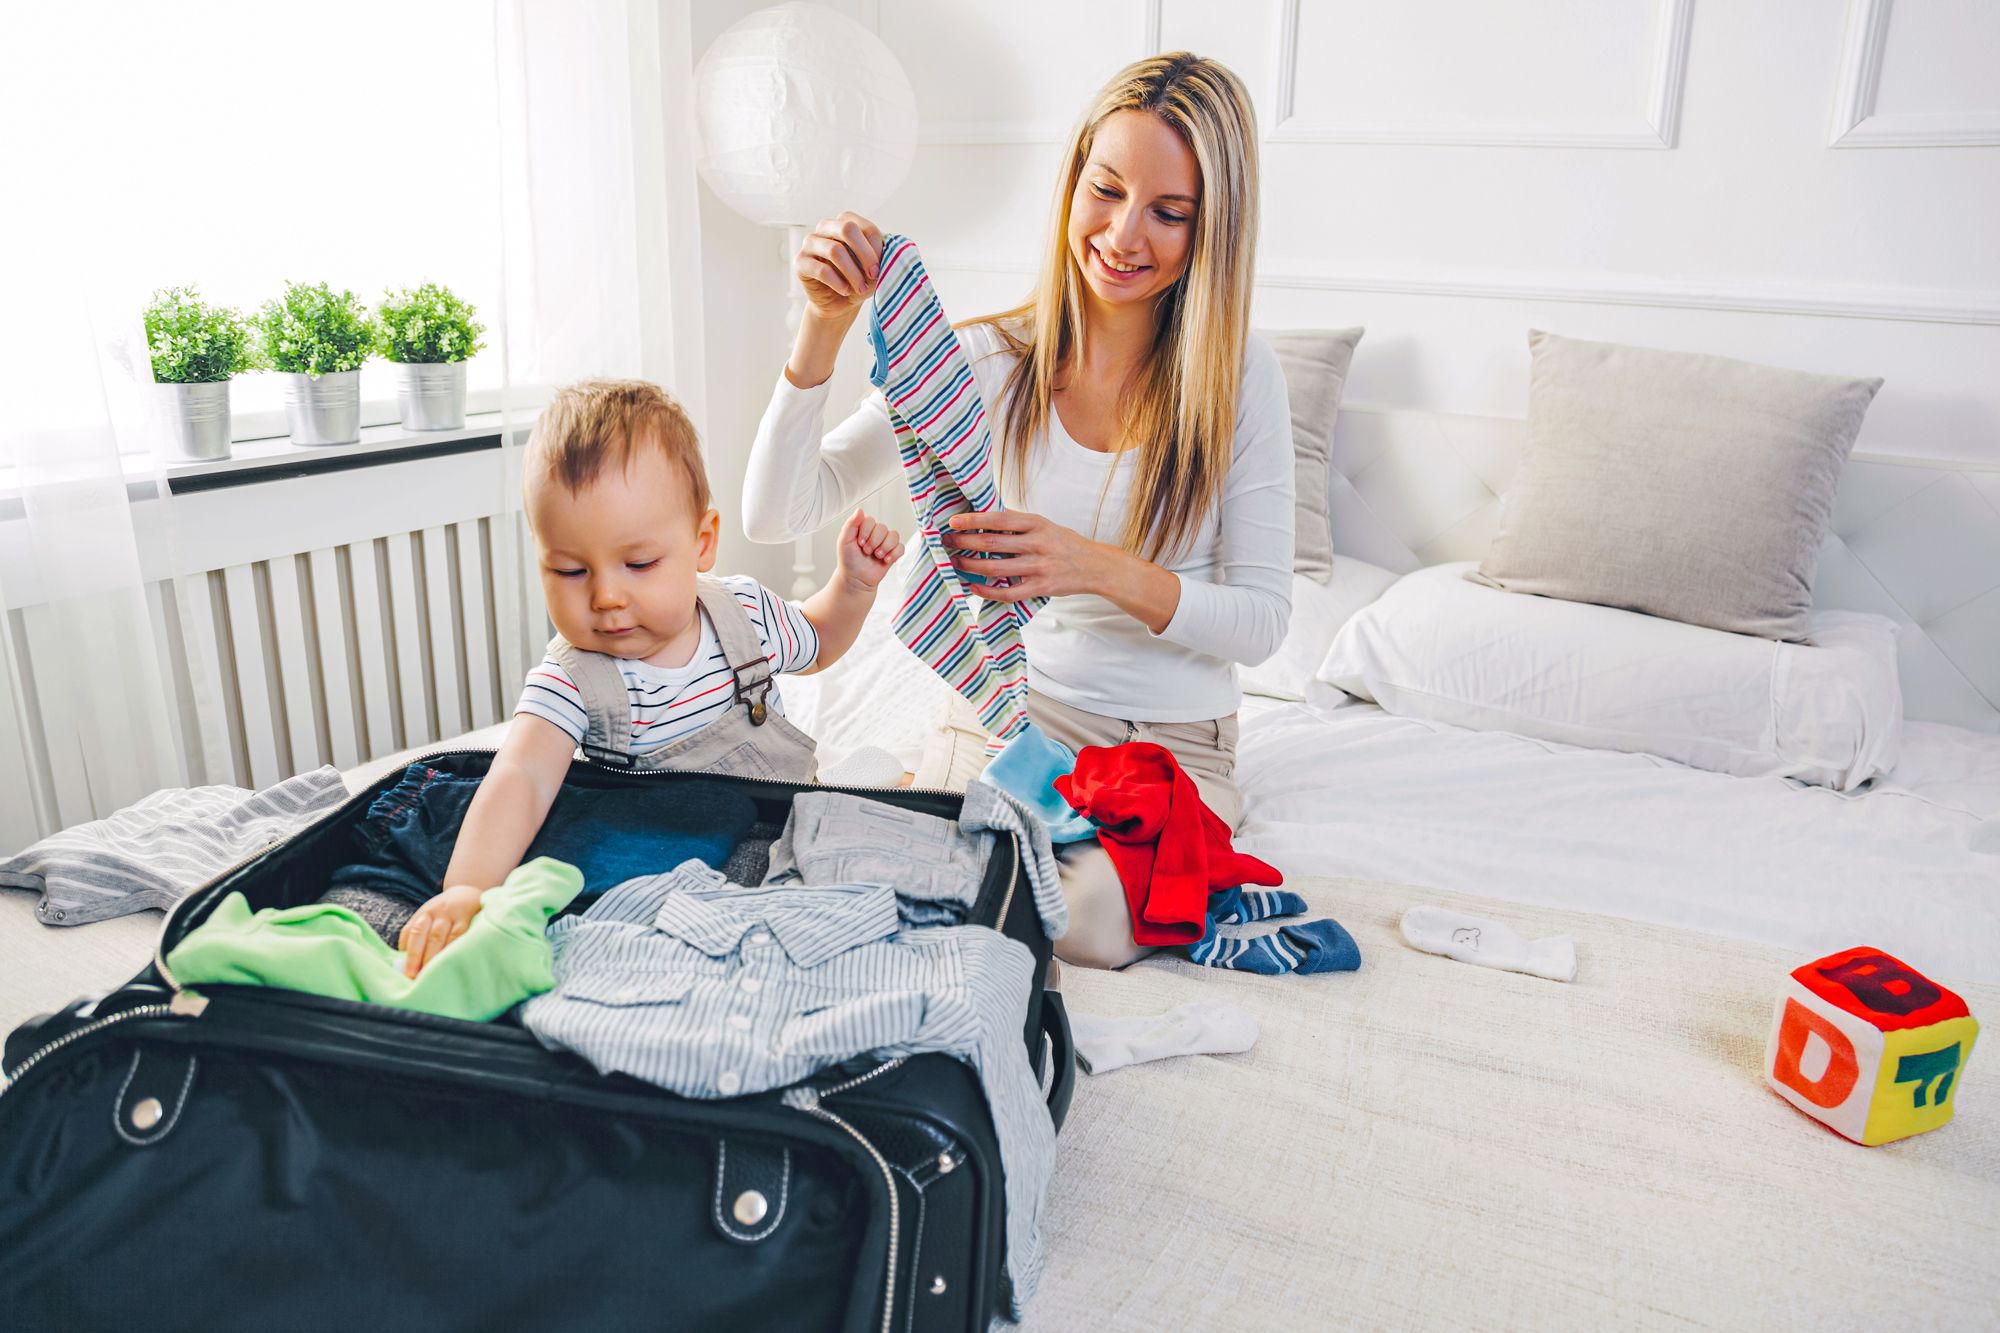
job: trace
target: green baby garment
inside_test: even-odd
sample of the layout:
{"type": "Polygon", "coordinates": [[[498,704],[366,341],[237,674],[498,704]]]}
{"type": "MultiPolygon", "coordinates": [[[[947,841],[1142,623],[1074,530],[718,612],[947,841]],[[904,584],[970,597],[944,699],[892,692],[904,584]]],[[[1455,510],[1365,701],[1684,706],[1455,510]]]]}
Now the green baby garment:
{"type": "Polygon", "coordinates": [[[552,954],[544,932],[549,919],[568,905],[582,888],[581,872],[567,863],[543,856],[516,868],[502,884],[486,892],[466,933],[432,958],[414,980],[403,976],[404,954],[390,948],[355,912],[338,905],[319,903],[252,913],[240,892],[228,895],[206,921],[167,955],[166,965],[181,984],[224,983],[271,986],[425,1012],[472,1021],[490,1021],[523,1000],[553,987],[552,954]]]}

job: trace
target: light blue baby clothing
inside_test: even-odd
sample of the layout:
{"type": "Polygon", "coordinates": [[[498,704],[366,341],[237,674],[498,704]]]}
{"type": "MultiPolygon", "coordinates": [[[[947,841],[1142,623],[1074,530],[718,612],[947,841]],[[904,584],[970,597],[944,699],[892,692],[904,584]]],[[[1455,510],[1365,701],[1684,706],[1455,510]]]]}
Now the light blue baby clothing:
{"type": "Polygon", "coordinates": [[[982,774],[983,779],[1018,799],[1047,825],[1051,842],[1058,845],[1096,838],[1097,827],[1074,809],[1053,787],[1053,779],[1073,772],[1077,758],[1075,752],[1028,723],[990,762],[982,774]]]}

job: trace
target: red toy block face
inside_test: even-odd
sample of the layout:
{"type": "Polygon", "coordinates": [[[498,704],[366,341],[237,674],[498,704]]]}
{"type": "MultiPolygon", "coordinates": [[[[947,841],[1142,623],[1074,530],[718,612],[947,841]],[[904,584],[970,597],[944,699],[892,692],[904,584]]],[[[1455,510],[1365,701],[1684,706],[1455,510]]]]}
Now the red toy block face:
{"type": "Polygon", "coordinates": [[[1885,1032],[1925,1027],[1969,1014],[1963,999],[1891,956],[1870,947],[1860,947],[1833,954],[1796,969],[1791,975],[1817,997],[1885,1032]]]}

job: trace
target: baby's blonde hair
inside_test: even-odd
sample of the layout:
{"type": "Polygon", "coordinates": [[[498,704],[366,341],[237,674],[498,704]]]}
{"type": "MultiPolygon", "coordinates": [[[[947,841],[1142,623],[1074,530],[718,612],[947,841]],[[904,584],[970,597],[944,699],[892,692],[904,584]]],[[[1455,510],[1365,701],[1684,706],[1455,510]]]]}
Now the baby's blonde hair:
{"type": "Polygon", "coordinates": [[[697,523],[711,506],[711,493],[696,431],[682,407],[657,384],[637,379],[590,379],[560,388],[539,416],[528,444],[524,472],[529,487],[539,480],[559,483],[573,495],[592,485],[608,466],[623,472],[639,447],[660,448],[685,477],[697,523]]]}

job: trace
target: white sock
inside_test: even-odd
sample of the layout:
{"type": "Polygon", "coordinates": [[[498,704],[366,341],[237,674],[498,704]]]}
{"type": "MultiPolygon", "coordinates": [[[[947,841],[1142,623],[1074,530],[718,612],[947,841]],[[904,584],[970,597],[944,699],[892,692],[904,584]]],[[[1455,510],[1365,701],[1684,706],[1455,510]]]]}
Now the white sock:
{"type": "Polygon", "coordinates": [[[1163,1014],[1126,1018],[1112,1018],[1071,1011],[1069,1016],[1078,1064],[1086,1073],[1101,1074],[1127,1065],[1176,1056],[1209,1053],[1234,1053],[1249,1050],[1258,1038],[1258,1024],[1249,1014],[1233,1003],[1217,1000],[1189,1002],[1163,1014]]]}
{"type": "Polygon", "coordinates": [[[1574,979],[1576,968],[1574,945],[1568,936],[1555,936],[1528,942],[1502,923],[1468,916],[1432,905],[1409,908],[1401,920],[1401,931],[1407,942],[1416,948],[1467,963],[1515,971],[1564,982],[1574,979]]]}

